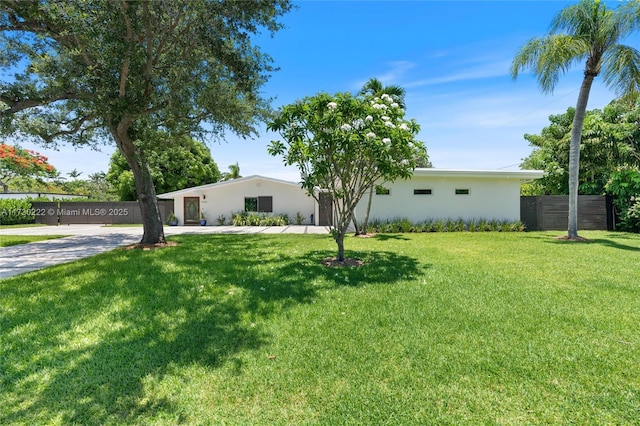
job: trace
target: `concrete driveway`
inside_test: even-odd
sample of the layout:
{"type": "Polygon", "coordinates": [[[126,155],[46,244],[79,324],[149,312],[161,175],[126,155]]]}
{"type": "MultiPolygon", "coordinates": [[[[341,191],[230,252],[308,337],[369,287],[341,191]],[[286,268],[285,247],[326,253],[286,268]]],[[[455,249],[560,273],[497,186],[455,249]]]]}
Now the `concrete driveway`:
{"type": "MultiPolygon", "coordinates": [[[[68,237],[0,248],[0,279],[76,260],[112,250],[118,247],[133,244],[140,241],[142,234],[142,227],[111,227],[100,225],[64,225],[23,228],[12,228],[0,229],[0,241],[4,235],[67,235],[68,237]]],[[[283,234],[287,233],[302,234],[328,234],[329,228],[320,226],[291,225],[290,226],[258,227],[215,226],[199,227],[165,227],[165,236],[183,234],[283,234]]]]}

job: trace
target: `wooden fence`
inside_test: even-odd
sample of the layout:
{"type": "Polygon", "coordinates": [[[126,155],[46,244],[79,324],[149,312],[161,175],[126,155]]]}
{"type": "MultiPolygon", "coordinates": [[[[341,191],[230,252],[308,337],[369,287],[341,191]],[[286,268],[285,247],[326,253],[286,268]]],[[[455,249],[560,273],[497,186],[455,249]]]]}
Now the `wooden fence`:
{"type": "MultiPolygon", "coordinates": [[[[520,214],[521,220],[525,225],[527,230],[568,230],[568,196],[522,196],[520,203],[520,214]]],[[[593,196],[581,195],[578,199],[578,230],[614,230],[614,219],[611,196],[593,196]]]]}
{"type": "MultiPolygon", "coordinates": [[[[142,224],[142,218],[138,202],[33,202],[32,206],[35,213],[35,223],[51,225],[65,224],[142,224]]],[[[168,201],[158,201],[162,221],[165,222],[168,215],[173,209],[173,200],[168,201]]]]}

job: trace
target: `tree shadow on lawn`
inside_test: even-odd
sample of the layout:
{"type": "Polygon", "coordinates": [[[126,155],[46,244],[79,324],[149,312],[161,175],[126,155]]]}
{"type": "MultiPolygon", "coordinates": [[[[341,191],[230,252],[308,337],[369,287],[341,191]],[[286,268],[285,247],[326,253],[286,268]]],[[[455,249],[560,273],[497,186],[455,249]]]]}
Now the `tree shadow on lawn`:
{"type": "MultiPolygon", "coordinates": [[[[542,239],[548,243],[563,245],[568,244],[596,244],[613,248],[622,250],[633,251],[640,251],[640,247],[631,245],[623,244],[612,239],[604,238],[588,238],[582,241],[575,241],[563,239],[555,237],[535,237],[542,239]]],[[[629,236],[621,235],[610,235],[616,239],[625,239],[630,240],[629,236]]]]}
{"type": "Polygon", "coordinates": [[[240,353],[255,350],[269,344],[271,336],[260,328],[251,326],[254,319],[263,321],[297,304],[311,303],[321,291],[344,285],[389,284],[420,274],[423,267],[415,259],[389,252],[349,252],[367,262],[360,268],[326,268],[319,261],[332,252],[304,250],[300,243],[288,254],[273,250],[281,236],[220,235],[216,236],[182,236],[174,238],[180,246],[151,251],[119,250],[75,263],[0,282],[0,291],[7,300],[18,301],[19,305],[5,311],[0,319],[2,329],[0,354],[2,374],[0,381],[4,402],[0,415],[0,424],[25,423],[47,423],[55,419],[62,423],[137,423],[142,416],[147,422],[157,416],[170,416],[180,423],[179,410],[170,399],[148,390],[150,386],[184,366],[198,365],[210,368],[241,367],[240,353]]]}
{"type": "Polygon", "coordinates": [[[377,240],[381,241],[398,240],[408,240],[410,239],[402,234],[377,233],[379,234],[375,234],[374,238],[377,240]]]}

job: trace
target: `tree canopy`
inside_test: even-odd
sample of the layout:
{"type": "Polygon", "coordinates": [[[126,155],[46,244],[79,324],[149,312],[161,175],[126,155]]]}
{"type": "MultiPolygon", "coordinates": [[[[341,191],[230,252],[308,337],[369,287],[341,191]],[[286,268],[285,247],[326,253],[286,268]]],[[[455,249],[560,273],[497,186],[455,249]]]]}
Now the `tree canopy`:
{"type": "MultiPolygon", "coordinates": [[[[153,132],[152,138],[144,142],[146,155],[154,185],[159,193],[164,193],[182,189],[216,182],[220,180],[221,174],[206,145],[188,136],[173,137],[163,132],[153,132]]],[[[137,200],[136,189],[132,172],[126,160],[119,150],[112,155],[109,170],[105,178],[116,188],[121,200],[137,200]]]]}
{"type": "Polygon", "coordinates": [[[609,9],[605,3],[598,0],[583,0],[578,3],[564,8],[554,17],[549,35],[539,38],[533,38],[523,45],[517,53],[512,63],[511,74],[515,78],[525,69],[533,70],[543,92],[553,92],[560,76],[577,63],[585,62],[584,76],[577,101],[571,129],[571,138],[569,148],[569,170],[568,177],[569,197],[568,238],[574,239],[578,238],[577,221],[577,204],[580,157],[580,144],[587,105],[592,84],[596,76],[602,74],[605,84],[617,91],[619,95],[637,92],[640,87],[640,52],[632,47],[621,43],[625,38],[638,29],[640,21],[640,2],[632,1],[622,5],[615,9],[609,9]]]}
{"type": "Polygon", "coordinates": [[[19,147],[0,143],[0,188],[4,192],[8,192],[9,182],[16,178],[52,178],[56,177],[58,173],[54,167],[48,163],[48,158],[37,152],[19,147]]]}
{"type": "MultiPolygon", "coordinates": [[[[585,195],[597,195],[606,193],[605,187],[612,173],[619,167],[625,165],[640,166],[640,129],[637,124],[640,120],[640,100],[637,96],[614,100],[603,109],[595,109],[586,112],[581,142],[581,164],[579,178],[579,193],[585,195]]],[[[575,108],[569,108],[566,113],[549,116],[550,125],[542,129],[541,134],[526,134],[525,138],[534,149],[530,155],[523,160],[522,167],[526,169],[538,169],[545,170],[545,176],[532,184],[531,195],[568,195],[568,176],[569,160],[568,149],[575,108]]]]}
{"type": "Polygon", "coordinates": [[[162,129],[173,135],[216,135],[227,130],[246,136],[253,134],[257,124],[270,110],[268,100],[261,98],[260,88],[273,70],[271,58],[252,43],[252,36],[263,31],[273,33],[282,27],[276,20],[291,8],[289,0],[194,0],[189,2],[157,0],[142,1],[80,0],[52,1],[28,1],[0,0],[0,48],[3,52],[0,68],[16,72],[15,79],[0,83],[0,126],[4,132],[16,135],[34,135],[48,143],[64,142],[79,145],[99,143],[110,137],[128,162],[133,174],[144,226],[143,243],[164,243],[164,234],[145,148],[135,143],[149,129],[162,129]]]}
{"type": "Polygon", "coordinates": [[[379,180],[390,181],[409,178],[416,165],[416,159],[426,156],[424,144],[414,139],[420,128],[416,121],[404,119],[404,109],[389,95],[362,94],[355,96],[349,93],[340,93],[333,95],[322,93],[280,108],[277,117],[268,124],[268,129],[278,132],[283,140],[272,141],[269,147],[270,154],[283,157],[284,164],[297,166],[301,174],[301,187],[319,202],[320,191],[327,190],[332,198],[334,224],[330,228],[338,246],[337,261],[344,261],[344,237],[352,220],[355,207],[367,190],[379,180]]]}

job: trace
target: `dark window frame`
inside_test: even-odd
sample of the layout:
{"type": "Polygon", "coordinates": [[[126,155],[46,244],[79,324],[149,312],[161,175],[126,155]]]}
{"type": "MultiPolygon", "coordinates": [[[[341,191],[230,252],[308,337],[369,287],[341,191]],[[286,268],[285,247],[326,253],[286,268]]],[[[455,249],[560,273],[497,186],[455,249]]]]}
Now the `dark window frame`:
{"type": "Polygon", "coordinates": [[[433,195],[433,190],[431,189],[414,189],[413,192],[414,195],[433,195]]]}
{"type": "Polygon", "coordinates": [[[273,196],[257,196],[255,197],[244,197],[244,206],[245,212],[271,213],[273,212],[273,196]],[[255,205],[255,209],[252,209],[253,205],[255,205]]]}
{"type": "Polygon", "coordinates": [[[462,188],[459,188],[455,189],[455,195],[470,195],[470,189],[462,188]]]}

